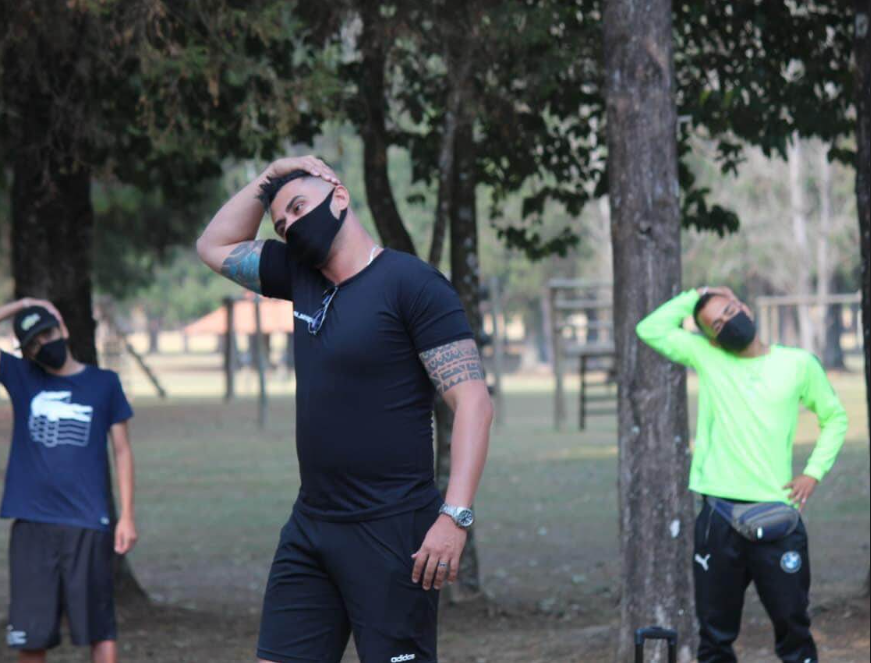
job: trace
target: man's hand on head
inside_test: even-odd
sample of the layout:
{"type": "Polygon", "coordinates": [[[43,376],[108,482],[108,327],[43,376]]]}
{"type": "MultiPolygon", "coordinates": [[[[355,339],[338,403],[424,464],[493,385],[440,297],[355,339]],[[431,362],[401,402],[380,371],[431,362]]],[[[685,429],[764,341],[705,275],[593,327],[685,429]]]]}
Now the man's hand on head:
{"type": "Polygon", "coordinates": [[[332,184],[336,185],[340,185],[341,183],[335,172],[320,159],[311,155],[299,157],[288,157],[277,160],[271,163],[267,170],[267,175],[271,177],[280,177],[297,170],[303,170],[332,184]]]}
{"type": "Polygon", "coordinates": [[[784,487],[785,490],[790,490],[789,501],[798,506],[801,512],[808,501],[818,484],[818,480],[812,477],[803,474],[788,483],[784,487]]]}

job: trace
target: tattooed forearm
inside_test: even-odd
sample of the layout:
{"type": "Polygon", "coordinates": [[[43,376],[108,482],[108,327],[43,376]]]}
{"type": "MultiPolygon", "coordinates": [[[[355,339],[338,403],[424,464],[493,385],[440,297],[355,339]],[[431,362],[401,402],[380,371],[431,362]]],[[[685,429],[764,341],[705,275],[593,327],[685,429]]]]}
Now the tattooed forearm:
{"type": "Polygon", "coordinates": [[[474,340],[468,339],[447,344],[421,353],[420,358],[439,395],[444,395],[452,386],[471,380],[484,380],[484,374],[477,348],[474,340]]]}
{"type": "Polygon", "coordinates": [[[221,274],[248,289],[258,293],[262,292],[259,273],[259,266],[262,249],[265,242],[264,240],[243,241],[230,253],[221,266],[221,274]]]}

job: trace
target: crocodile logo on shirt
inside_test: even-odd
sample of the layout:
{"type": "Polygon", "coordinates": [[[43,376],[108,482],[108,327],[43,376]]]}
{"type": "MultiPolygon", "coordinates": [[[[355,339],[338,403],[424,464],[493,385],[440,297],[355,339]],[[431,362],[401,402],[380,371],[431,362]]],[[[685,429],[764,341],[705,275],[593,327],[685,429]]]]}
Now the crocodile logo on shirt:
{"type": "Polygon", "coordinates": [[[32,399],[28,426],[32,440],[49,448],[61,445],[88,446],[90,430],[93,413],[93,406],[71,403],[71,391],[42,391],[32,399]]]}

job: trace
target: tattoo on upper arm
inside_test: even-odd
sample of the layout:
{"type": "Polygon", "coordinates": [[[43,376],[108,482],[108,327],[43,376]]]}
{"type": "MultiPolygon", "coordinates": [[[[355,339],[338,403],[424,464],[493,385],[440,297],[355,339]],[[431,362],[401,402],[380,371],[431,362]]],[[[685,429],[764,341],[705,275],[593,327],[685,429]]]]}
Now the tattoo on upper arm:
{"type": "Polygon", "coordinates": [[[221,265],[220,271],[222,275],[257,293],[261,293],[261,285],[259,271],[259,266],[261,255],[265,240],[255,240],[242,242],[234,248],[221,265]]]}
{"type": "Polygon", "coordinates": [[[420,358],[439,395],[444,395],[452,386],[471,380],[484,380],[484,373],[475,341],[471,339],[466,339],[448,344],[420,353],[420,358]]]}

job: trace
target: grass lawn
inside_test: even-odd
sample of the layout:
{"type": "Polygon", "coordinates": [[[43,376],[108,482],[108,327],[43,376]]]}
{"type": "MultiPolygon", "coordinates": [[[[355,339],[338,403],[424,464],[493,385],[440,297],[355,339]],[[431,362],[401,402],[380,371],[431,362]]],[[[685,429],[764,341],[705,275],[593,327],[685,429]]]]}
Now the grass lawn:
{"type": "MultiPolygon", "coordinates": [[[[294,444],[293,382],[285,375],[274,376],[266,430],[257,429],[253,375],[238,380],[244,397],[227,404],[217,398],[223,384],[214,357],[161,356],[153,362],[173,398],[163,403],[153,397],[139,375],[131,372],[126,379],[137,412],[132,427],[137,471],[137,509],[141,540],[131,557],[136,574],[156,602],[148,616],[122,613],[122,643],[126,661],[251,661],[264,583],[279,531],[288,516],[299,485],[294,444]],[[162,636],[155,639],[148,629],[160,629],[162,636]]],[[[505,426],[493,433],[490,458],[477,503],[477,533],[484,584],[492,601],[485,606],[445,607],[441,641],[442,661],[609,661],[619,588],[617,543],[616,424],[613,417],[594,418],[585,432],[552,430],[552,399],[547,378],[511,378],[506,381],[505,426]]],[[[814,569],[814,602],[818,605],[817,630],[827,661],[868,661],[867,603],[853,601],[869,568],[869,449],[861,372],[830,376],[850,415],[849,435],[837,466],[820,487],[807,510],[814,569]]],[[[745,660],[772,660],[772,637],[758,601],[750,597],[741,644],[745,660]]],[[[796,446],[796,468],[800,469],[815,442],[816,422],[810,412],[801,414],[796,446]]],[[[4,615],[7,598],[7,525],[0,526],[0,615],[4,615]]],[[[4,402],[0,406],[0,469],[4,469],[10,435],[10,407],[4,402]]],[[[568,392],[569,422],[576,422],[576,391],[568,392]]],[[[65,648],[57,660],[84,660],[82,653],[65,648]]]]}

